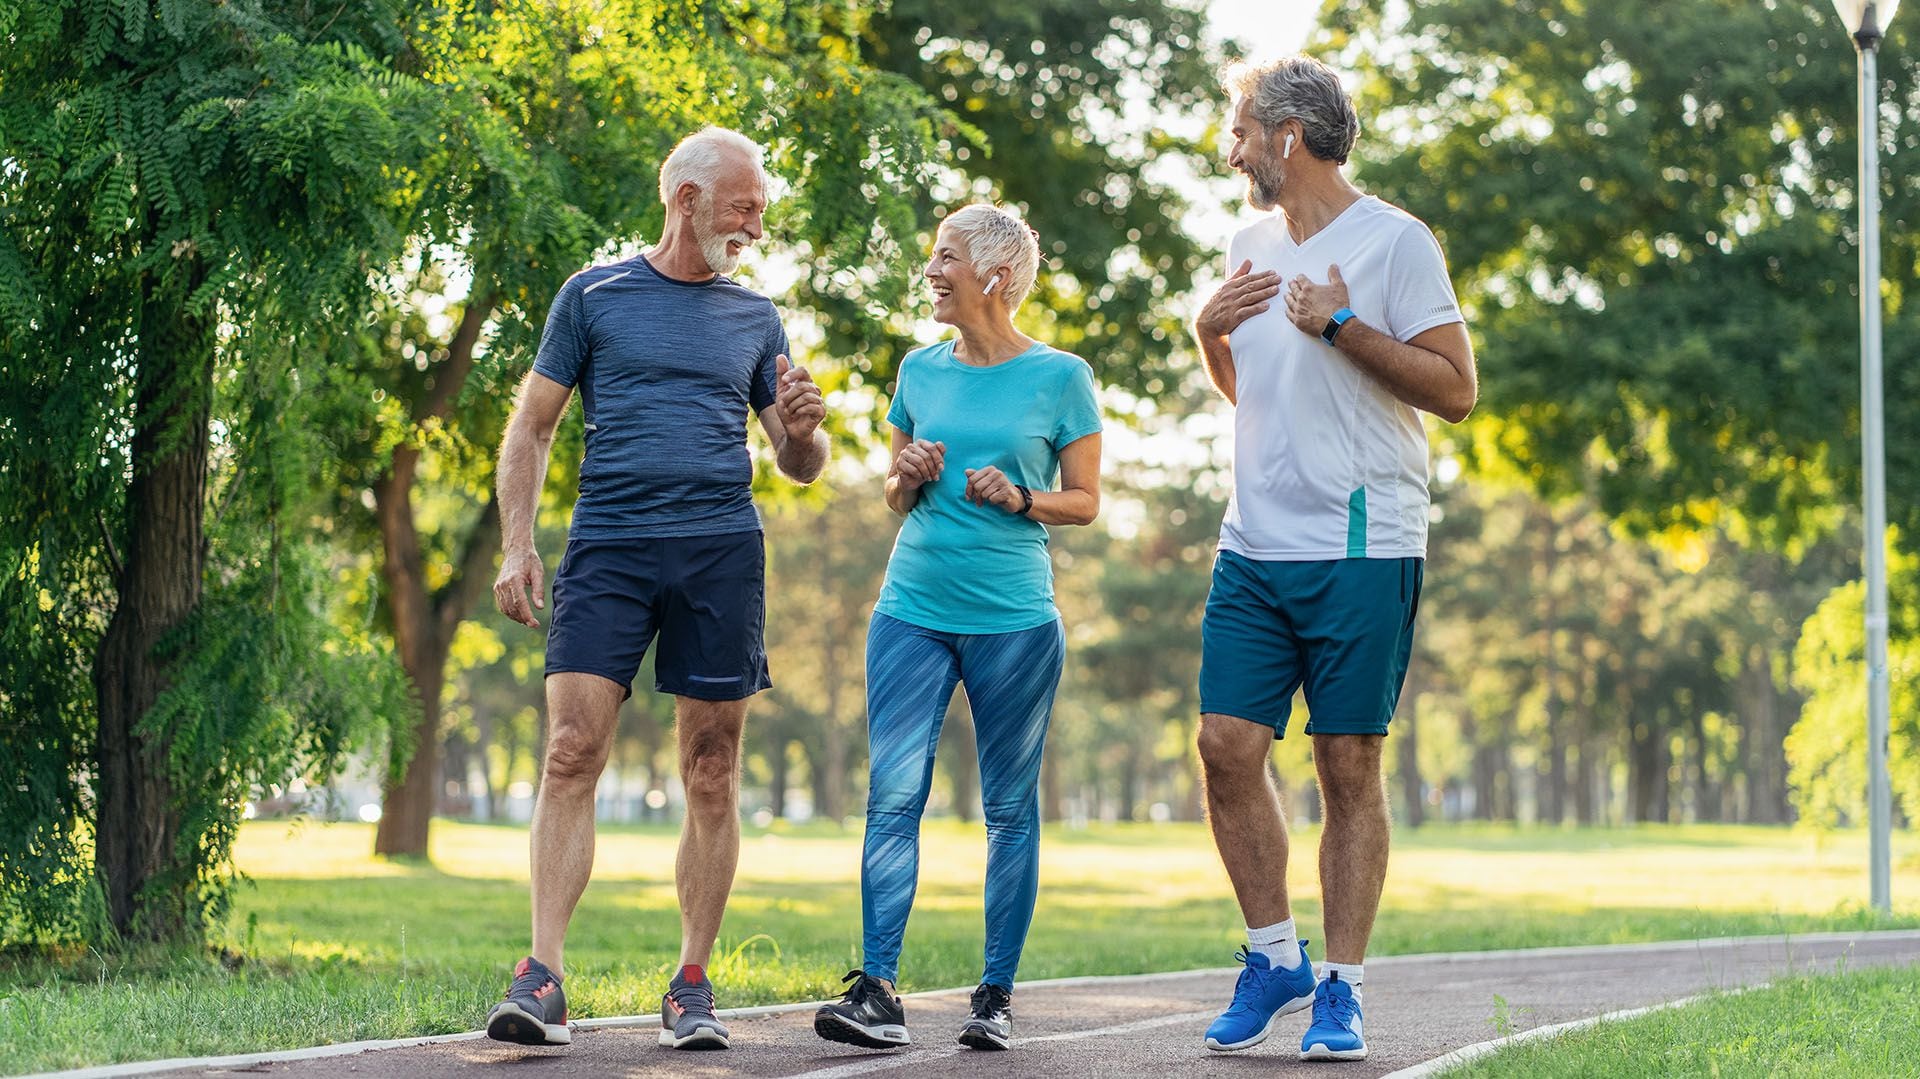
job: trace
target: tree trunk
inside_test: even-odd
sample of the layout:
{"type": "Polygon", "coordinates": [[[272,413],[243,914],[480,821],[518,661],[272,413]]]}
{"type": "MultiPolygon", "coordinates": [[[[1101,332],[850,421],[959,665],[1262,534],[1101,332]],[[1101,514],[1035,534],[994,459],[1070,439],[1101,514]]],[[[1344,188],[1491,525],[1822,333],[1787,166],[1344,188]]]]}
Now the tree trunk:
{"type": "Polygon", "coordinates": [[[1773,677],[1771,653],[1765,644],[1753,644],[1744,655],[1738,682],[1742,699],[1743,739],[1746,748],[1747,798],[1744,815],[1748,823],[1784,824],[1788,819],[1787,764],[1784,749],[1784,739],[1788,725],[1783,722],[1784,702],[1773,677]]]}
{"type": "MultiPolygon", "coordinates": [[[[453,576],[435,592],[427,587],[423,554],[410,498],[421,449],[409,440],[396,447],[388,469],[373,485],[376,516],[383,542],[384,601],[390,616],[395,646],[418,706],[405,771],[397,780],[390,773],[383,784],[383,813],[376,832],[375,853],[384,856],[427,857],[429,824],[436,801],[435,786],[439,775],[441,698],[447,654],[464,613],[472,583],[485,575],[492,562],[499,507],[491,496],[463,542],[453,576]]],[[[447,356],[422,384],[422,396],[414,401],[409,414],[415,425],[448,415],[472,368],[476,346],[494,301],[491,296],[470,301],[449,345],[447,356]]]]}
{"type": "Polygon", "coordinates": [[[1057,753],[1047,752],[1043,755],[1040,785],[1041,813],[1043,822],[1056,823],[1064,819],[1061,785],[1058,774],[1057,753]]]}
{"type": "Polygon", "coordinates": [[[1419,770],[1416,714],[1417,708],[1412,702],[1405,706],[1405,716],[1397,720],[1393,738],[1397,743],[1398,770],[1402,791],[1402,812],[1400,822],[1407,828],[1419,828],[1424,822],[1424,795],[1422,778],[1419,770]]]}
{"type": "Polygon", "coordinates": [[[1596,800],[1594,791],[1597,769],[1595,759],[1595,747],[1593,742],[1587,741],[1578,745],[1578,756],[1571,765],[1572,777],[1571,797],[1574,817],[1578,824],[1585,826],[1595,823],[1596,800]]]}
{"type": "Polygon", "coordinates": [[[970,707],[959,705],[957,696],[950,706],[942,727],[937,755],[944,760],[952,792],[952,810],[958,820],[967,824],[975,819],[975,806],[978,799],[979,766],[977,759],[977,748],[970,707]]]}
{"type": "Polygon", "coordinates": [[[112,926],[125,937],[158,940],[189,938],[200,932],[191,868],[178,854],[184,816],[168,778],[168,733],[138,731],[138,725],[167,685],[167,673],[155,647],[191,615],[202,599],[205,549],[204,516],[215,336],[212,318],[183,310],[190,281],[171,291],[150,282],[145,295],[137,370],[137,399],[128,494],[125,561],[118,570],[117,603],[97,653],[93,672],[98,711],[96,864],[112,926]]]}
{"type": "Polygon", "coordinates": [[[1557,524],[1550,509],[1542,504],[1537,530],[1540,537],[1540,573],[1538,579],[1543,665],[1542,677],[1546,688],[1545,711],[1546,750],[1536,801],[1538,819],[1541,823],[1557,825],[1564,820],[1567,783],[1567,748],[1565,744],[1558,643],[1558,624],[1554,579],[1558,562],[1555,543],[1557,524]]]}
{"type": "Polygon", "coordinates": [[[1122,758],[1117,792],[1116,817],[1120,822],[1131,822],[1136,819],[1140,778],[1141,752],[1136,745],[1128,744],[1122,758]]]}
{"type": "Polygon", "coordinates": [[[789,786],[788,737],[783,733],[775,736],[767,749],[769,769],[769,797],[772,812],[777,820],[784,817],[789,786]]]}

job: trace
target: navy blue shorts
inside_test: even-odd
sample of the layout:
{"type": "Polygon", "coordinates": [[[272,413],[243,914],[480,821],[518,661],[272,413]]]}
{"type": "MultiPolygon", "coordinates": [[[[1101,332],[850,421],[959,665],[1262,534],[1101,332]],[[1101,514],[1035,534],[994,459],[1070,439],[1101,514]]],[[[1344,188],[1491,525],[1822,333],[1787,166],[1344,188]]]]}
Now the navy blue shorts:
{"type": "Polygon", "coordinates": [[[771,686],[764,646],[764,549],[761,531],[708,536],[569,541],[552,587],[552,606],[544,673],[582,672],[597,675],[620,684],[628,695],[646,652],[658,635],[655,690],[715,702],[743,699],[771,686]]]}
{"type": "Polygon", "coordinates": [[[1385,734],[1399,698],[1409,662],[1423,576],[1422,558],[1352,559],[1317,561],[1255,561],[1225,549],[1218,553],[1202,626],[1201,711],[1237,717],[1273,727],[1277,738],[1284,736],[1295,691],[1303,688],[1309,713],[1306,734],[1385,734]]]}

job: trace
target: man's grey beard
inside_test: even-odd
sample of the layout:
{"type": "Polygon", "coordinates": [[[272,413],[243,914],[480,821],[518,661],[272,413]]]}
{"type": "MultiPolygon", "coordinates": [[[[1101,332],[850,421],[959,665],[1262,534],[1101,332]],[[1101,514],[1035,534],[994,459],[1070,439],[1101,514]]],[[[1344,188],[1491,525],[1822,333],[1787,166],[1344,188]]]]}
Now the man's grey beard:
{"type": "Polygon", "coordinates": [[[752,238],[744,231],[727,234],[719,234],[715,227],[715,214],[710,195],[695,216],[694,225],[695,236],[704,259],[713,273],[725,275],[735,272],[738,268],[742,254],[752,244],[752,238]],[[731,242],[738,242],[743,246],[740,253],[730,253],[727,246],[731,242]]]}
{"type": "Polygon", "coordinates": [[[1251,165],[1247,168],[1248,187],[1246,199],[1249,205],[1263,211],[1272,210],[1279,202],[1279,195],[1283,180],[1277,169],[1273,175],[1260,175],[1265,170],[1251,165]]]}

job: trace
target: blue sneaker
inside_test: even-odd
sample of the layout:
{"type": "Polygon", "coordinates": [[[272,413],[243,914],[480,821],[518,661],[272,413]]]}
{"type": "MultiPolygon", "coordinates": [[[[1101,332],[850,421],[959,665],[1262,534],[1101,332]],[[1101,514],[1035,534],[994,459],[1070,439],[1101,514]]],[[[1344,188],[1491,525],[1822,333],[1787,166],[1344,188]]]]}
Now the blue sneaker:
{"type": "Polygon", "coordinates": [[[1368,1051],[1363,1038],[1361,1006],[1350,983],[1340,980],[1335,971],[1317,985],[1313,1001],[1313,1020],[1302,1040],[1300,1058],[1307,1061],[1357,1061],[1366,1059],[1368,1051]]]}
{"type": "Polygon", "coordinates": [[[1205,1036],[1205,1047],[1218,1051],[1231,1051],[1249,1048],[1263,1042],[1279,1017],[1307,1008],[1314,1000],[1314,974],[1303,939],[1300,943],[1301,963],[1291,970],[1273,969],[1264,955],[1241,950],[1234,956],[1246,965],[1237,982],[1232,1003],[1209,1027],[1205,1036]]]}

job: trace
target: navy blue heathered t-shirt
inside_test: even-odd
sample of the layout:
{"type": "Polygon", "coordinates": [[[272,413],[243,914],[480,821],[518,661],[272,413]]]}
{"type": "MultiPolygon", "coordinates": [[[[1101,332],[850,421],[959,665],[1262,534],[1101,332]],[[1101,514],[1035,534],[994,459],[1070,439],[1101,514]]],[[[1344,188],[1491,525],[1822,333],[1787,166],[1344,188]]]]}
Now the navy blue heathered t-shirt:
{"type": "Polygon", "coordinates": [[[749,493],[753,470],[746,439],[748,416],[772,405],[776,392],[776,356],[787,353],[788,341],[772,301],[722,276],[703,282],[681,282],[662,275],[642,256],[582,271],[563,284],[551,308],[533,370],[559,384],[579,387],[585,414],[585,453],[570,535],[582,539],[702,536],[754,531],[761,527],[749,493]]]}

